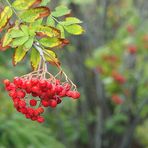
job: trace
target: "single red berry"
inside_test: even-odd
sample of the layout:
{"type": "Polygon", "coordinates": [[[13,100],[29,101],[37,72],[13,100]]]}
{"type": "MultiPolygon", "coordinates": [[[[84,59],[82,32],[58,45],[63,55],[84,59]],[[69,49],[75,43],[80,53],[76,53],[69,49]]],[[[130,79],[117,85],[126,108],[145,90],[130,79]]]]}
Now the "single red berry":
{"type": "Polygon", "coordinates": [[[33,116],[34,114],[34,110],[32,108],[28,108],[27,111],[30,116],[33,116]]]}
{"type": "Polygon", "coordinates": [[[31,89],[32,85],[30,81],[26,81],[24,85],[26,86],[26,89],[31,89]]]}
{"type": "Polygon", "coordinates": [[[37,105],[37,101],[35,99],[31,99],[33,100],[30,100],[30,105],[32,106],[36,106],[37,105]]]}
{"type": "Polygon", "coordinates": [[[42,114],[44,111],[45,110],[41,107],[40,107],[36,109],[39,114],[42,114]]]}
{"type": "Polygon", "coordinates": [[[26,106],[26,102],[22,100],[20,100],[19,103],[19,107],[23,108],[24,107],[26,106]]]}
{"type": "Polygon", "coordinates": [[[48,107],[49,105],[49,101],[42,100],[41,102],[44,107],[48,107]]]}
{"type": "Polygon", "coordinates": [[[73,91],[69,91],[67,93],[66,91],[66,95],[69,97],[72,97],[73,95],[73,91]]]}
{"type": "Polygon", "coordinates": [[[53,99],[52,98],[49,102],[49,106],[53,108],[55,108],[57,105],[57,101],[53,99]]]}
{"type": "Polygon", "coordinates": [[[7,87],[6,85],[6,89],[7,91],[16,90],[16,85],[15,87],[14,83],[10,83],[7,87]]]}
{"type": "Polygon", "coordinates": [[[7,79],[6,79],[2,82],[6,85],[4,86],[9,86],[10,85],[10,81],[7,79]]]}
{"type": "Polygon", "coordinates": [[[36,109],[34,112],[34,116],[38,116],[40,114],[36,109]]]}
{"type": "Polygon", "coordinates": [[[23,83],[22,79],[18,77],[15,77],[13,81],[16,86],[20,87],[23,83]]]}
{"type": "Polygon", "coordinates": [[[71,89],[71,85],[69,83],[65,83],[64,86],[65,90],[68,91],[71,89]]]}
{"type": "Polygon", "coordinates": [[[77,99],[80,98],[80,93],[76,91],[73,91],[72,97],[73,99],[77,99]]]}
{"type": "Polygon", "coordinates": [[[33,86],[31,90],[33,91],[31,92],[37,93],[39,91],[39,87],[35,86],[33,86]]]}
{"type": "Polygon", "coordinates": [[[31,84],[33,85],[37,85],[39,81],[38,79],[34,78],[32,79],[31,80],[31,84]]]}
{"type": "Polygon", "coordinates": [[[9,96],[13,98],[16,98],[17,96],[17,94],[15,90],[13,90],[9,92],[9,96]]]}
{"type": "Polygon", "coordinates": [[[40,80],[39,83],[40,87],[44,87],[43,88],[47,86],[47,81],[45,80],[40,80]]]}
{"type": "Polygon", "coordinates": [[[37,118],[37,120],[39,123],[43,123],[44,122],[44,118],[40,116],[37,118]]]}
{"type": "Polygon", "coordinates": [[[31,115],[29,114],[25,114],[26,118],[29,119],[31,118],[31,115]]]}
{"type": "Polygon", "coordinates": [[[25,108],[21,108],[21,113],[26,114],[27,113],[27,109],[24,107],[25,108]]]}
{"type": "Polygon", "coordinates": [[[23,98],[27,95],[26,94],[23,90],[21,90],[17,92],[17,97],[22,98],[23,98]]]}
{"type": "Polygon", "coordinates": [[[49,89],[53,88],[52,87],[52,84],[49,82],[47,82],[47,86],[45,86],[49,89]]]}
{"type": "Polygon", "coordinates": [[[36,116],[32,116],[31,119],[33,121],[37,120],[38,118],[36,116]]]}

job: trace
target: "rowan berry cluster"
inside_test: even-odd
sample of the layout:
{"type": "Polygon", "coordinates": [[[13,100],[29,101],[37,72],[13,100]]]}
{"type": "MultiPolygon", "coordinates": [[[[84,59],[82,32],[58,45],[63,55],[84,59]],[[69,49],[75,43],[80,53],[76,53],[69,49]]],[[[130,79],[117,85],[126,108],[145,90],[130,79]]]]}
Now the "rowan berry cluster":
{"type": "Polygon", "coordinates": [[[45,108],[49,107],[54,108],[59,104],[62,102],[63,97],[70,97],[74,99],[78,99],[80,97],[80,93],[74,89],[74,91],[70,83],[66,82],[62,82],[58,79],[49,79],[38,77],[15,77],[12,83],[8,79],[4,80],[5,88],[8,92],[10,97],[11,97],[15,107],[17,111],[25,115],[25,117],[34,121],[36,121],[40,123],[44,122],[44,117],[40,116],[44,111],[45,108]]]}

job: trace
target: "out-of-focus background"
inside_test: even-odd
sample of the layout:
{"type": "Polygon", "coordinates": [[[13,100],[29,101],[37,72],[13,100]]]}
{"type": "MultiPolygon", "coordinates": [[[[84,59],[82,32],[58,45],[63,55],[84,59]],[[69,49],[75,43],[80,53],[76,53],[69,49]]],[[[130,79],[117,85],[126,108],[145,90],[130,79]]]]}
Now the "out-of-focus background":
{"type": "Polygon", "coordinates": [[[76,83],[81,94],[81,98],[76,101],[67,98],[55,109],[50,109],[46,111],[46,120],[44,124],[38,124],[26,119],[13,108],[13,104],[4,90],[2,82],[5,78],[11,79],[15,76],[20,76],[31,71],[31,68],[26,59],[16,67],[13,67],[11,59],[13,50],[8,50],[4,52],[0,52],[0,123],[0,148],[148,148],[148,62],[148,0],[50,0],[52,1],[48,4],[52,10],[58,5],[62,4],[66,5],[72,9],[72,14],[83,20],[83,25],[86,31],[84,35],[70,38],[71,44],[58,52],[62,62],[62,66],[68,75],[76,83]]]}

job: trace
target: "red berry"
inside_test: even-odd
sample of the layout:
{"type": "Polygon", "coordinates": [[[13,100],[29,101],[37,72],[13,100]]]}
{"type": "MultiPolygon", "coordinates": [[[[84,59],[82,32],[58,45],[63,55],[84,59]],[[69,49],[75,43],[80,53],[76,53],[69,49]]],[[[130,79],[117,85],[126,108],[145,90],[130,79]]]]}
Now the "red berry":
{"type": "Polygon", "coordinates": [[[80,98],[80,93],[76,91],[73,91],[72,97],[73,99],[77,99],[80,98]]]}
{"type": "Polygon", "coordinates": [[[40,116],[37,118],[37,120],[39,123],[43,123],[44,122],[44,118],[40,116]]]}
{"type": "Polygon", "coordinates": [[[2,82],[6,85],[4,86],[9,86],[10,85],[10,81],[7,79],[6,79],[2,82]]]}
{"type": "Polygon", "coordinates": [[[49,105],[49,101],[42,100],[41,102],[44,107],[48,107],[49,105]]]}
{"type": "Polygon", "coordinates": [[[25,114],[26,118],[29,118],[27,119],[31,118],[31,115],[30,114],[25,114]]]}
{"type": "Polygon", "coordinates": [[[53,88],[52,87],[52,84],[49,82],[47,82],[47,86],[45,86],[49,89],[53,88]]]}
{"type": "Polygon", "coordinates": [[[17,97],[22,98],[24,98],[26,95],[27,94],[23,91],[21,90],[17,92],[17,97]]]}
{"type": "Polygon", "coordinates": [[[21,108],[21,112],[24,114],[28,113],[27,112],[27,110],[24,106],[24,108],[21,108]]]}
{"type": "Polygon", "coordinates": [[[32,106],[36,106],[37,105],[37,101],[35,99],[31,99],[33,100],[30,100],[30,105],[32,106]]]}
{"type": "Polygon", "coordinates": [[[69,97],[72,97],[73,95],[73,91],[69,91],[65,94],[69,97]]]}
{"type": "Polygon", "coordinates": [[[24,107],[26,106],[26,102],[22,100],[20,100],[19,103],[19,107],[23,108],[24,107]]]}
{"type": "Polygon", "coordinates": [[[33,85],[37,85],[39,81],[38,79],[34,78],[32,79],[31,80],[31,84],[33,85]]]}
{"type": "Polygon", "coordinates": [[[34,116],[30,118],[32,119],[30,120],[34,121],[38,119],[36,116],[34,116]]]}
{"type": "Polygon", "coordinates": [[[38,107],[40,108],[37,108],[37,112],[40,114],[44,112],[44,109],[42,107],[38,107]]]}
{"type": "Polygon", "coordinates": [[[33,91],[31,92],[37,93],[39,91],[39,87],[35,86],[33,86],[31,90],[33,91]]]}
{"type": "Polygon", "coordinates": [[[28,108],[27,110],[29,115],[32,116],[34,115],[34,110],[32,108],[28,108]]]}
{"type": "Polygon", "coordinates": [[[16,91],[13,90],[9,92],[9,96],[13,98],[16,98],[17,96],[17,95],[16,91]]]}
{"type": "Polygon", "coordinates": [[[47,81],[45,80],[40,80],[39,83],[40,87],[46,87],[47,85],[47,81]]]}
{"type": "Polygon", "coordinates": [[[31,89],[32,85],[30,81],[26,81],[24,85],[26,85],[26,89],[31,89]]]}
{"type": "Polygon", "coordinates": [[[49,101],[49,106],[53,108],[55,108],[57,105],[57,101],[53,99],[49,101]]]}

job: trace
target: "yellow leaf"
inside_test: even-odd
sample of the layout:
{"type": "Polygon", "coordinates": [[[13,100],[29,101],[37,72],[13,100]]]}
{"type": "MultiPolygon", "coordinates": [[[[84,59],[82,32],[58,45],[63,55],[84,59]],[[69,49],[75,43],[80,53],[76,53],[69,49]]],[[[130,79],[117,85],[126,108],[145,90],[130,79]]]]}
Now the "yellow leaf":
{"type": "Polygon", "coordinates": [[[59,30],[55,28],[50,26],[45,26],[41,25],[37,27],[36,31],[37,35],[41,37],[45,36],[52,37],[60,37],[60,31],[59,30]]]}
{"type": "Polygon", "coordinates": [[[8,29],[8,30],[5,34],[2,40],[2,47],[5,47],[9,45],[12,41],[13,40],[11,36],[11,32],[12,28],[8,29]]]}
{"type": "Polygon", "coordinates": [[[75,35],[79,35],[83,33],[84,31],[84,30],[80,25],[74,24],[75,25],[64,26],[65,30],[69,33],[75,35]]]}
{"type": "Polygon", "coordinates": [[[15,0],[12,5],[16,10],[25,10],[29,8],[34,5],[40,4],[42,0],[15,0]]]}
{"type": "Polygon", "coordinates": [[[18,46],[20,47],[16,48],[14,53],[13,60],[13,64],[15,65],[22,60],[23,60],[23,59],[25,56],[27,52],[27,51],[23,49],[23,46],[18,46]]]}
{"type": "Polygon", "coordinates": [[[31,57],[30,58],[31,64],[34,70],[36,70],[37,69],[41,59],[39,52],[34,48],[32,48],[31,53],[31,57]]]}
{"type": "Polygon", "coordinates": [[[13,13],[10,7],[8,6],[7,5],[1,13],[0,16],[0,33],[2,30],[7,24],[13,13]]]}
{"type": "Polygon", "coordinates": [[[43,51],[46,61],[47,61],[52,64],[56,65],[60,65],[59,59],[57,57],[56,53],[53,51],[45,49],[43,49],[43,51]]]}
{"type": "Polygon", "coordinates": [[[57,37],[52,38],[46,37],[48,38],[42,38],[40,41],[41,44],[46,47],[50,48],[61,47],[68,44],[70,42],[68,40],[60,38],[55,38],[57,37]]]}
{"type": "Polygon", "coordinates": [[[24,12],[20,15],[21,19],[26,22],[33,22],[38,19],[41,18],[43,18],[49,15],[50,13],[50,11],[48,7],[38,7],[30,9],[29,9],[24,12]]]}

